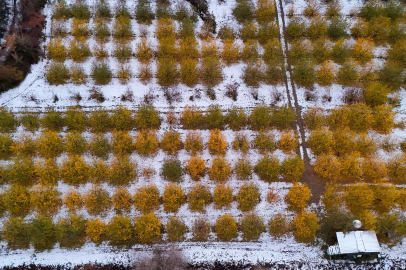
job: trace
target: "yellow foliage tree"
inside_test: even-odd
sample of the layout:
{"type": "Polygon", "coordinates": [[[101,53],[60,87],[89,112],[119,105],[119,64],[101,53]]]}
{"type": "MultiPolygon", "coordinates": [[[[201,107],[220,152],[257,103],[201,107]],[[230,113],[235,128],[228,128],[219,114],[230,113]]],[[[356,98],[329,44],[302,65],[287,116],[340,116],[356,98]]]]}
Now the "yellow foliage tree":
{"type": "Polygon", "coordinates": [[[291,133],[285,133],[285,132],[281,134],[281,138],[278,143],[278,147],[283,151],[286,152],[290,152],[296,149],[299,143],[296,135],[291,133]]]}
{"type": "Polygon", "coordinates": [[[212,165],[209,169],[208,172],[210,179],[219,182],[225,182],[228,180],[232,173],[231,165],[230,164],[225,158],[221,157],[218,157],[213,160],[212,165]]]}
{"type": "Polygon", "coordinates": [[[135,148],[138,154],[142,155],[143,156],[148,156],[153,154],[157,152],[158,150],[159,143],[155,132],[151,131],[141,131],[136,135],[135,140],[135,148]]]}
{"type": "Polygon", "coordinates": [[[84,202],[83,201],[83,197],[79,192],[78,194],[75,190],[71,190],[66,194],[65,195],[63,201],[64,203],[72,213],[74,213],[82,208],[84,202]]]}
{"type": "Polygon", "coordinates": [[[90,219],[86,227],[86,234],[87,238],[97,245],[100,245],[103,241],[107,239],[107,233],[108,229],[106,224],[98,219],[90,219]]]}
{"type": "Polygon", "coordinates": [[[255,184],[251,183],[247,183],[242,186],[239,191],[236,198],[238,203],[238,208],[243,211],[249,211],[253,209],[259,202],[260,200],[260,196],[259,189],[255,184]]]}
{"type": "Polygon", "coordinates": [[[180,133],[176,131],[172,130],[165,132],[162,138],[161,143],[161,148],[166,152],[169,154],[174,154],[178,151],[182,149],[183,145],[180,137],[180,133]]]}
{"type": "Polygon", "coordinates": [[[157,210],[160,204],[160,197],[158,188],[154,185],[148,185],[150,186],[145,186],[137,190],[133,198],[134,200],[134,204],[137,210],[140,211],[145,214],[146,213],[153,212],[151,211],[157,210]]]}
{"type": "Polygon", "coordinates": [[[237,232],[238,228],[237,224],[235,220],[232,216],[231,214],[226,214],[216,219],[215,230],[220,241],[229,241],[234,238],[238,236],[237,232]]]}
{"type": "Polygon", "coordinates": [[[362,164],[361,166],[362,161],[358,152],[353,152],[353,153],[340,158],[340,176],[341,174],[343,180],[346,180],[357,181],[361,179],[363,171],[362,164]]]}
{"type": "Polygon", "coordinates": [[[311,192],[306,183],[295,183],[290,189],[285,199],[285,200],[289,206],[290,209],[293,210],[297,212],[303,211],[303,210],[307,205],[308,200],[310,199],[312,195],[311,192]]]}
{"type": "Polygon", "coordinates": [[[132,205],[132,200],[131,195],[128,191],[127,189],[121,188],[116,190],[112,197],[113,207],[115,208],[116,212],[120,214],[123,212],[129,212],[132,205]]]}
{"type": "Polygon", "coordinates": [[[171,183],[170,184],[166,186],[164,191],[163,198],[163,202],[165,211],[170,212],[177,212],[177,211],[181,206],[184,203],[185,199],[184,200],[185,195],[182,189],[178,185],[171,183]]]}
{"type": "Polygon", "coordinates": [[[73,155],[75,156],[70,156],[69,159],[64,161],[62,165],[61,174],[61,175],[63,179],[66,183],[78,186],[78,185],[86,183],[89,178],[90,174],[90,168],[89,166],[84,160],[81,156],[73,155]]]}
{"type": "Polygon", "coordinates": [[[370,186],[363,184],[357,184],[355,185],[351,185],[346,188],[345,197],[346,204],[353,214],[357,215],[358,214],[365,210],[370,209],[373,205],[374,199],[374,193],[370,186]]]}
{"type": "Polygon", "coordinates": [[[201,156],[192,156],[189,160],[185,162],[186,164],[185,168],[186,170],[193,180],[198,180],[204,176],[206,172],[206,162],[203,160],[201,156]]]}
{"type": "Polygon", "coordinates": [[[120,156],[128,155],[132,153],[134,147],[133,143],[132,138],[128,133],[129,132],[121,131],[117,131],[113,133],[113,142],[112,147],[113,145],[113,151],[115,155],[120,156]]]}
{"type": "Polygon", "coordinates": [[[329,154],[323,154],[318,157],[314,166],[314,168],[315,172],[324,178],[328,180],[334,181],[338,180],[340,176],[338,172],[341,170],[341,165],[339,160],[336,156],[329,154]]]}
{"type": "Polygon", "coordinates": [[[231,187],[221,186],[223,185],[217,185],[214,191],[213,201],[216,206],[216,207],[220,208],[227,207],[230,205],[233,200],[232,189],[231,187]]]}
{"type": "Polygon", "coordinates": [[[382,160],[378,159],[370,158],[372,159],[364,159],[362,166],[363,175],[362,176],[363,180],[370,183],[378,182],[387,177],[388,173],[388,170],[386,166],[386,162],[382,160]]]}
{"type": "Polygon", "coordinates": [[[328,61],[324,61],[320,66],[320,67],[316,72],[317,83],[322,86],[327,86],[331,85],[334,81],[335,76],[335,72],[334,67],[332,63],[328,61]]]}
{"type": "Polygon", "coordinates": [[[339,191],[339,185],[332,183],[327,183],[323,196],[323,202],[325,206],[326,210],[333,210],[339,207],[343,204],[343,199],[342,195],[339,191]]]}
{"type": "Polygon", "coordinates": [[[36,211],[42,215],[48,216],[52,216],[56,214],[62,204],[62,200],[60,198],[60,192],[53,188],[51,188],[39,186],[33,191],[31,195],[32,205],[35,207],[36,211]]]}
{"type": "Polygon", "coordinates": [[[135,219],[135,223],[134,228],[136,239],[140,242],[146,244],[154,242],[159,240],[160,238],[160,233],[162,224],[160,220],[157,218],[155,214],[151,212],[135,219]]]}
{"type": "Polygon", "coordinates": [[[196,132],[192,131],[186,134],[185,145],[185,149],[190,152],[194,155],[203,149],[203,142],[200,134],[196,132]]]}
{"type": "Polygon", "coordinates": [[[208,148],[211,154],[214,155],[224,155],[226,151],[227,146],[227,142],[225,136],[222,134],[221,133],[219,129],[213,129],[215,130],[211,130],[210,137],[208,143],[208,148]]]}
{"type": "Polygon", "coordinates": [[[295,216],[292,222],[293,229],[295,240],[299,242],[311,242],[314,240],[316,232],[318,231],[319,227],[318,223],[318,219],[315,213],[314,212],[302,211],[295,216]]]}

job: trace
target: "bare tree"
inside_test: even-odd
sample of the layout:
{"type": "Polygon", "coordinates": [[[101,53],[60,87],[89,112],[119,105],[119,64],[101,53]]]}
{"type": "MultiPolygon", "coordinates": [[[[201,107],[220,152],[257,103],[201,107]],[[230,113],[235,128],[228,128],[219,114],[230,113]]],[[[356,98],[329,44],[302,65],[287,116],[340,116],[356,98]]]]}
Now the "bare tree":
{"type": "Polygon", "coordinates": [[[182,270],[187,268],[187,264],[184,256],[183,255],[181,250],[174,245],[173,245],[168,249],[160,249],[158,248],[154,249],[153,254],[154,254],[152,258],[145,259],[135,264],[133,270],[165,270],[169,269],[174,270],[182,270]]]}

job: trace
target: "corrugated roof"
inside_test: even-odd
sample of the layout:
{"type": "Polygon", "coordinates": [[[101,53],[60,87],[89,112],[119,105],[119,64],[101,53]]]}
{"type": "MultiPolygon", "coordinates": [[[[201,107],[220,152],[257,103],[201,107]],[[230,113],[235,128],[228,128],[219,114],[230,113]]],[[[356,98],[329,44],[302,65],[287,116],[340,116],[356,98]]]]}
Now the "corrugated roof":
{"type": "Polygon", "coordinates": [[[377,253],[381,252],[381,249],[375,233],[374,231],[352,231],[345,234],[342,232],[337,232],[336,234],[341,255],[342,254],[366,253],[377,253]]]}

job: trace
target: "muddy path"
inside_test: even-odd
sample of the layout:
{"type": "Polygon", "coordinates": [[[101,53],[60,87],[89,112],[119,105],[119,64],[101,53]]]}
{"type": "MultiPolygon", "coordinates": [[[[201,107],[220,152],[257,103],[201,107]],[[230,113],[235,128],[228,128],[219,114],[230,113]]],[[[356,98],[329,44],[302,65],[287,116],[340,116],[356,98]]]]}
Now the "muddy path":
{"type": "Polygon", "coordinates": [[[285,79],[286,89],[288,97],[289,105],[294,108],[296,115],[296,125],[299,138],[299,145],[297,150],[297,154],[302,156],[305,166],[305,171],[300,181],[307,184],[311,190],[313,195],[309,203],[318,203],[321,196],[325,189],[325,181],[316,174],[313,167],[310,162],[310,158],[308,154],[308,145],[306,141],[305,130],[305,124],[302,115],[302,109],[299,103],[296,91],[296,87],[293,80],[293,74],[288,43],[287,38],[285,17],[282,0],[276,0],[276,8],[278,24],[281,30],[280,41],[283,48],[285,63],[285,79]]]}

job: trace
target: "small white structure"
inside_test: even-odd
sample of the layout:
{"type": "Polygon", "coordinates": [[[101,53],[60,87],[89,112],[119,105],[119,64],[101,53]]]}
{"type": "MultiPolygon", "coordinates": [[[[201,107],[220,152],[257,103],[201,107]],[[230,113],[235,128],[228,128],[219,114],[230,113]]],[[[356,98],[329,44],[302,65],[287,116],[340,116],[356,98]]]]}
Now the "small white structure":
{"type": "Polygon", "coordinates": [[[333,246],[328,247],[327,254],[331,256],[332,255],[355,255],[376,254],[380,254],[381,250],[375,231],[351,231],[345,234],[342,232],[336,232],[338,244],[333,246]]]}

